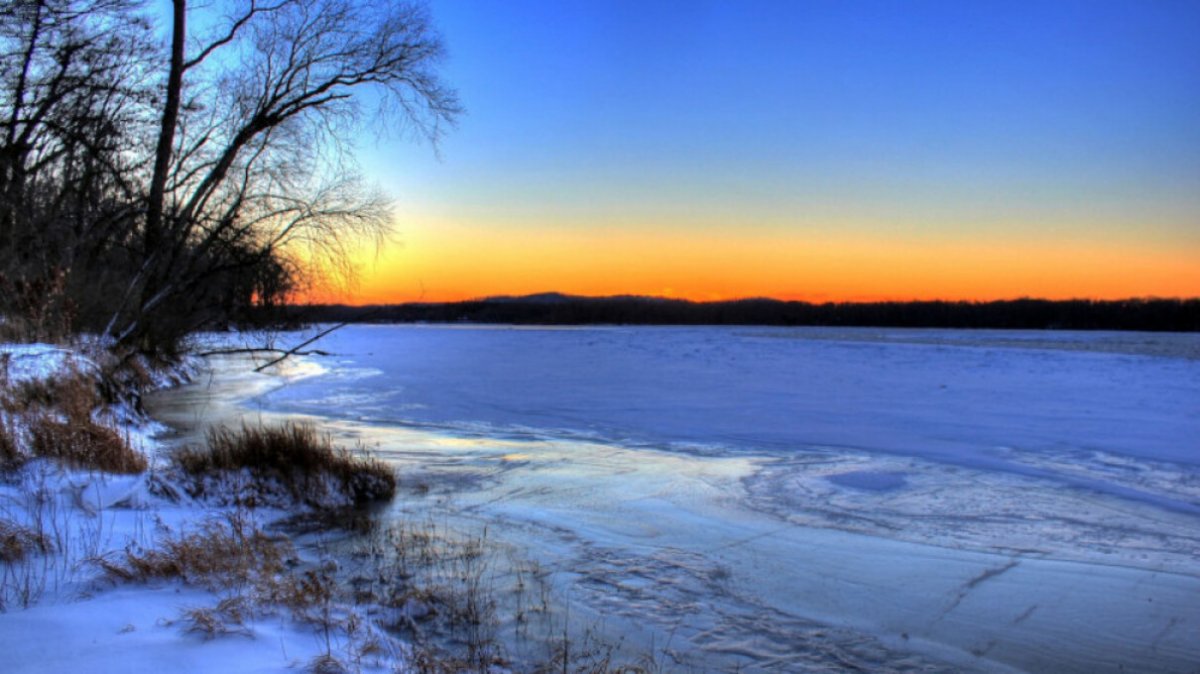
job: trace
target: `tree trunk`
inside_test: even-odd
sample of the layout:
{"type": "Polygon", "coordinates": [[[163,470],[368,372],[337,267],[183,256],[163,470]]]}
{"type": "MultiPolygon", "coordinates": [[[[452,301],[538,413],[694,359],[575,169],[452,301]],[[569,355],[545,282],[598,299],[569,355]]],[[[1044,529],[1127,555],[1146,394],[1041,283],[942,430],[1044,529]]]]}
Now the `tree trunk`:
{"type": "Polygon", "coordinates": [[[151,256],[163,246],[163,216],[166,184],[179,113],[184,65],[186,29],[186,0],[172,0],[173,16],[171,60],[160,130],[156,151],[154,169],[150,186],[145,225],[144,242],[144,255],[151,256]]]}
{"type": "Polygon", "coordinates": [[[42,28],[42,11],[45,3],[39,1],[34,6],[28,45],[23,55],[21,67],[14,90],[11,114],[3,147],[0,152],[0,210],[0,250],[13,250],[16,239],[15,232],[18,206],[22,202],[24,187],[23,172],[29,149],[19,146],[17,130],[21,120],[29,73],[42,28]]]}

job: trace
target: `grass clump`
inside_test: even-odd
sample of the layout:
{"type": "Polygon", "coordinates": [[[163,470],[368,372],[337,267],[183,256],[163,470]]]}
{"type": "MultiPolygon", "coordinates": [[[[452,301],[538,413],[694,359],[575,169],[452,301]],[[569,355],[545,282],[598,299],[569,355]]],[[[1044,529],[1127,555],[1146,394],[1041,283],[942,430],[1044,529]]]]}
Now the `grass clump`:
{"type": "Polygon", "coordinates": [[[7,382],[0,393],[0,468],[11,470],[19,467],[32,457],[48,458],[71,468],[91,469],[109,473],[130,474],[142,472],[149,466],[144,455],[131,447],[115,428],[96,420],[94,412],[105,407],[106,402],[101,394],[95,377],[76,370],[58,376],[25,381],[12,385],[7,382]],[[18,426],[24,426],[24,433],[18,431],[18,426]]]}
{"type": "Polygon", "coordinates": [[[30,413],[39,410],[54,410],[66,418],[72,420],[90,418],[93,410],[101,406],[103,402],[95,380],[84,373],[73,370],[62,374],[47,378],[22,381],[11,387],[11,394],[6,396],[5,405],[9,412],[30,413]]]}
{"type": "Polygon", "coordinates": [[[277,575],[285,570],[285,562],[294,552],[288,543],[265,533],[241,513],[235,512],[221,518],[210,519],[191,532],[174,534],[168,533],[160,537],[156,547],[145,549],[132,544],[115,558],[102,558],[95,561],[112,579],[125,582],[143,582],[156,579],[177,579],[213,590],[234,587],[250,587],[273,594],[277,575]]]}
{"type": "Polygon", "coordinates": [[[334,447],[329,437],[318,433],[311,424],[288,423],[280,426],[244,426],[238,431],[223,427],[209,431],[206,446],[185,448],[174,455],[174,464],[192,480],[190,487],[193,496],[227,498],[232,490],[239,505],[253,506],[282,497],[316,507],[361,506],[393,498],[396,487],[395,475],[387,465],[376,459],[356,456],[344,449],[334,447]],[[250,477],[250,485],[230,485],[230,476],[250,477]]]}
{"type": "Polygon", "coordinates": [[[52,550],[53,546],[45,535],[7,520],[0,519],[0,563],[11,564],[23,561],[31,554],[47,554],[52,550]]]}
{"type": "Polygon", "coordinates": [[[31,422],[30,431],[33,452],[36,456],[52,459],[69,467],[100,470],[107,473],[132,474],[143,472],[148,466],[146,458],[127,443],[116,430],[88,419],[62,422],[47,416],[38,416],[31,422]]]}
{"type": "Polygon", "coordinates": [[[185,632],[199,635],[205,640],[212,640],[219,637],[236,634],[253,638],[253,631],[244,625],[252,610],[244,596],[232,596],[221,600],[215,607],[203,607],[188,609],[183,612],[182,618],[185,623],[185,632]]]}

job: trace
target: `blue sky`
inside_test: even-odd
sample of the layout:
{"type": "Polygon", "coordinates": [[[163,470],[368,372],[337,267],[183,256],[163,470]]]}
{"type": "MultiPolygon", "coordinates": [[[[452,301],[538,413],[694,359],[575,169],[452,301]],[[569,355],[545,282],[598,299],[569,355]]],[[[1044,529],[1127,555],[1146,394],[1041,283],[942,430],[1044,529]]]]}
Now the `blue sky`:
{"type": "Polygon", "coordinates": [[[430,7],[450,49],[445,78],[458,88],[468,112],[436,156],[426,147],[391,139],[366,155],[366,168],[400,203],[400,234],[449,224],[457,231],[509,229],[515,239],[548,229],[592,235],[603,231],[765,233],[841,232],[862,239],[922,242],[1024,242],[1048,240],[1057,251],[1071,244],[1200,249],[1200,2],[499,2],[435,0],[430,7]]]}

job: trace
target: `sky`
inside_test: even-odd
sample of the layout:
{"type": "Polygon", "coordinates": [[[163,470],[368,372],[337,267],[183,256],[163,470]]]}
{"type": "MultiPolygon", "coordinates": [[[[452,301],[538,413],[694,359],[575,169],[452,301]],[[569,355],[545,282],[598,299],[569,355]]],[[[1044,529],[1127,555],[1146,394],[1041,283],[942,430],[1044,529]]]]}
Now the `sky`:
{"type": "Polygon", "coordinates": [[[396,236],[381,250],[362,249],[357,284],[313,294],[312,300],[357,303],[440,301],[553,291],[585,295],[644,294],[705,300],[763,296],[814,301],[939,299],[1200,297],[1200,3],[1192,1],[882,2],[805,1],[432,0],[429,6],[450,50],[442,74],[459,92],[467,113],[436,150],[399,134],[360,138],[363,171],[396,201],[396,236]]]}

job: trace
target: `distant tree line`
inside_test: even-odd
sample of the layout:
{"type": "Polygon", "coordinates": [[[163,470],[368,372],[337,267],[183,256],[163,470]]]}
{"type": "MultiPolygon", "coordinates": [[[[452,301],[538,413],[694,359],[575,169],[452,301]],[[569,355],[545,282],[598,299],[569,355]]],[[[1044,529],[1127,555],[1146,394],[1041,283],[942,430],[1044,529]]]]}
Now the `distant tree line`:
{"type": "Polygon", "coordinates": [[[503,298],[451,303],[418,303],[383,306],[310,305],[292,308],[296,319],[313,322],[482,323],[565,325],[610,324],[645,325],[741,325],[963,328],[1174,331],[1200,331],[1200,299],[1135,299],[1111,301],[1022,299],[982,302],[918,301],[912,302],[812,303],[763,299],[705,302],[639,297],[590,298],[563,296],[534,296],[527,298],[503,298]]]}
{"type": "Polygon", "coordinates": [[[360,236],[379,240],[389,229],[389,204],[359,180],[347,138],[372,113],[381,130],[401,128],[435,140],[460,111],[455,93],[440,82],[435,68],[444,50],[423,6],[398,1],[316,0],[214,0],[190,9],[188,0],[172,0],[163,31],[157,31],[149,5],[140,0],[0,0],[0,338],[52,339],[81,330],[102,334],[113,344],[145,351],[166,351],[192,330],[265,317],[300,288],[346,271],[348,245],[360,236]]]}

